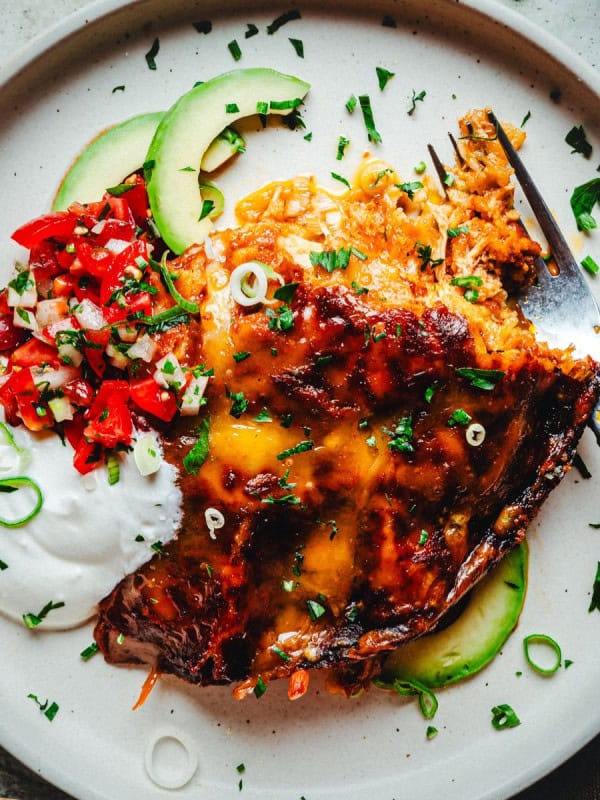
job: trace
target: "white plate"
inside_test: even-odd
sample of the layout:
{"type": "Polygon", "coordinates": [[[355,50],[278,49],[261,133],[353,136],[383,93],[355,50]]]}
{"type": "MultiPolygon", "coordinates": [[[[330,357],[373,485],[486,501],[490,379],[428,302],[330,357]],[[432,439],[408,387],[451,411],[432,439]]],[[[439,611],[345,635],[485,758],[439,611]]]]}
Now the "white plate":
{"type": "MultiPolygon", "coordinates": [[[[175,732],[185,743],[199,767],[177,797],[207,800],[238,797],[318,800],[328,797],[424,798],[442,796],[449,800],[503,799],[538,778],[600,731],[600,706],[596,703],[598,614],[587,611],[600,548],[598,534],[586,524],[599,519],[593,481],[583,482],[573,471],[549,500],[531,529],[531,578],[526,606],[519,628],[492,666],[475,678],[439,695],[438,738],[425,741],[426,722],[413,704],[374,690],[351,702],[326,695],[318,678],[313,678],[311,695],[296,704],[287,703],[284,685],[272,685],[263,699],[234,703],[228,688],[198,689],[164,678],[141,711],[130,711],[145,675],[140,671],[107,667],[99,656],[83,664],[77,654],[91,639],[90,627],[59,635],[30,631],[0,619],[4,658],[1,680],[0,742],[28,765],[82,800],[143,797],[152,800],[172,794],[151,782],[144,768],[145,754],[159,736],[175,732]],[[522,652],[522,637],[535,631],[555,636],[574,665],[546,680],[526,669],[522,652]],[[521,727],[497,733],[490,724],[491,706],[510,702],[522,720],[521,727]],[[29,692],[58,701],[61,710],[51,724],[26,697],[29,692]]],[[[332,170],[349,176],[365,148],[382,154],[410,180],[413,165],[425,157],[428,140],[448,154],[446,132],[469,107],[492,105],[500,117],[520,123],[528,110],[526,160],[580,258],[589,253],[600,262],[600,237],[578,235],[567,203],[571,188],[594,177],[597,164],[571,154],[563,138],[572,125],[583,123],[598,153],[600,89],[596,74],[554,41],[492,2],[380,2],[377,12],[363,13],[364,4],[348,2],[304,2],[303,17],[268,37],[264,26],[288,6],[239,1],[223,16],[211,0],[195,4],[149,0],[130,4],[108,2],[75,16],[20,55],[0,88],[0,158],[4,180],[0,197],[0,248],[5,272],[19,252],[8,240],[14,227],[47,209],[61,174],[84,143],[105,126],[139,112],[166,108],[196,81],[235,67],[226,43],[237,37],[244,55],[238,66],[270,66],[301,75],[313,85],[304,115],[314,140],[306,143],[302,133],[273,128],[249,136],[248,151],[220,180],[230,201],[269,179],[313,170],[327,184],[332,170]],[[359,113],[349,117],[343,106],[350,94],[369,93],[384,145],[369,147],[359,113]],[[148,70],[144,57],[156,35],[161,38],[156,71],[148,70]],[[397,73],[382,94],[377,87],[376,65],[397,73]],[[343,162],[335,161],[337,139],[343,133],[352,143],[343,162]],[[412,117],[407,115],[412,90],[428,92],[412,117]],[[210,35],[198,34],[190,22],[206,19],[214,21],[210,35]],[[288,37],[304,40],[305,59],[297,58],[288,37]],[[260,35],[244,39],[247,22],[259,24],[260,35]],[[385,12],[397,18],[397,29],[380,25],[385,12]],[[560,104],[549,99],[555,89],[562,91],[560,104]]],[[[588,432],[580,449],[594,474],[600,469],[600,454],[588,432]]]]}

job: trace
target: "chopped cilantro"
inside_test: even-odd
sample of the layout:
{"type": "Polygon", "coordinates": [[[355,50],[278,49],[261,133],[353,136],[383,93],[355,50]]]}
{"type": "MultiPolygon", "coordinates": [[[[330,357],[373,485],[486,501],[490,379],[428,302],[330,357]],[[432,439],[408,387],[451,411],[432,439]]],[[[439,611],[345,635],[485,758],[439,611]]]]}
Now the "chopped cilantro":
{"type": "Polygon", "coordinates": [[[313,266],[319,265],[329,273],[337,269],[343,270],[347,268],[351,253],[351,248],[341,248],[337,251],[324,251],[320,252],[310,251],[310,261],[313,266]]]}
{"type": "Polygon", "coordinates": [[[448,427],[453,427],[457,425],[466,426],[471,422],[472,418],[467,412],[460,408],[457,408],[452,414],[447,422],[448,427]]]}
{"type": "Polygon", "coordinates": [[[376,72],[378,80],[379,87],[382,92],[391,78],[396,74],[382,67],[376,67],[376,72]]]}
{"type": "Polygon", "coordinates": [[[230,410],[230,415],[237,419],[239,419],[249,406],[249,402],[245,397],[243,391],[237,392],[231,392],[226,386],[226,396],[233,401],[230,410]]]}
{"type": "Polygon", "coordinates": [[[575,188],[570,199],[571,207],[575,217],[578,229],[584,231],[589,231],[597,227],[597,222],[591,213],[596,203],[600,201],[600,178],[595,178],[588,182],[575,188]]]}
{"type": "Polygon", "coordinates": [[[255,687],[253,691],[257,699],[263,696],[267,689],[267,687],[259,674],[255,687]]]}
{"type": "Polygon", "coordinates": [[[469,226],[464,225],[453,228],[447,228],[447,235],[451,238],[455,238],[462,234],[466,234],[469,230],[469,226]]]}
{"type": "Polygon", "coordinates": [[[406,193],[411,200],[413,199],[414,193],[424,187],[423,183],[419,181],[413,181],[400,184],[396,184],[397,188],[406,193]]]}
{"type": "Polygon", "coordinates": [[[504,377],[505,373],[504,371],[492,369],[464,368],[457,368],[456,371],[461,377],[468,379],[472,387],[490,391],[495,388],[496,384],[504,377]]]}
{"type": "Polygon", "coordinates": [[[303,440],[296,445],[277,454],[277,459],[281,461],[293,455],[312,450],[314,446],[314,442],[311,440],[303,440]]]}
{"type": "Polygon", "coordinates": [[[145,59],[150,70],[156,70],[157,68],[155,59],[159,51],[160,47],[159,37],[156,37],[154,40],[150,49],[145,55],[145,59]]]}
{"type": "Polygon", "coordinates": [[[196,441],[192,447],[183,458],[183,466],[188,474],[197,475],[201,467],[207,458],[209,450],[209,434],[210,422],[209,417],[205,417],[194,431],[197,437],[196,441]]]}
{"type": "Polygon", "coordinates": [[[321,617],[326,613],[326,608],[320,603],[314,600],[309,599],[306,602],[310,619],[314,622],[321,617]]]}
{"type": "Polygon", "coordinates": [[[304,50],[303,41],[298,39],[292,38],[288,38],[293,47],[298,57],[304,58],[304,50]]]}
{"type": "Polygon", "coordinates": [[[573,148],[571,152],[581,154],[586,158],[590,158],[592,153],[592,146],[588,140],[584,129],[582,125],[574,126],[567,134],[564,141],[571,147],[573,148]]]}
{"type": "Polygon", "coordinates": [[[417,94],[415,90],[412,90],[411,104],[411,108],[407,112],[407,114],[412,116],[416,109],[417,102],[423,102],[426,96],[426,92],[427,91],[423,90],[417,94]]]}
{"type": "Polygon", "coordinates": [[[293,283],[286,284],[277,288],[274,293],[274,298],[281,301],[285,303],[289,303],[292,299],[299,285],[299,282],[291,282],[293,283]]]}
{"type": "Polygon", "coordinates": [[[267,308],[265,313],[269,320],[268,326],[270,330],[282,332],[287,331],[293,328],[294,322],[293,312],[289,306],[285,304],[283,304],[276,309],[267,308]]]}

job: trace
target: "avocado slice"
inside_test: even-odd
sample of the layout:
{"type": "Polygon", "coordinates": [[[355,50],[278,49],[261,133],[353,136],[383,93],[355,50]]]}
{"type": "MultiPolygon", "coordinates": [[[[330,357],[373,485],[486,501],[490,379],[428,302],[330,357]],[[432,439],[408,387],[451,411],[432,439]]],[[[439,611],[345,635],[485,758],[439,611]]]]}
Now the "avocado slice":
{"type": "Polygon", "coordinates": [[[74,202],[88,203],[100,200],[108,187],[116,185],[143,165],[147,151],[159,123],[163,116],[163,112],[155,112],[135,116],[101,133],[83,150],[68,171],[62,181],[52,204],[52,211],[65,210],[74,202]]]}
{"type": "Polygon", "coordinates": [[[309,91],[309,83],[265,67],[230,71],[198,85],[181,97],[166,114],[159,124],[145,160],[153,166],[149,169],[148,192],[153,216],[165,242],[177,255],[194,243],[203,241],[212,226],[209,216],[200,220],[203,200],[198,190],[198,173],[185,168],[199,165],[210,144],[226,126],[241,118],[258,113],[289,114],[309,91]]]}
{"type": "MultiPolygon", "coordinates": [[[[86,203],[99,200],[108,187],[119,184],[127,177],[144,166],[149,147],[164,112],[156,112],[138,115],[102,132],[90,142],[74,162],[62,180],[52,205],[52,211],[65,210],[75,201],[86,203]]],[[[216,137],[207,150],[201,164],[201,172],[212,172],[222,165],[234,155],[245,150],[245,140],[233,129],[228,126],[216,137]]]]}
{"type": "Polygon", "coordinates": [[[416,680],[430,688],[440,688],[459,681],[476,673],[495,657],[516,625],[523,606],[526,591],[527,559],[527,550],[524,542],[506,555],[496,568],[478,584],[468,597],[468,604],[456,620],[446,627],[400,647],[386,658],[378,684],[391,686],[395,680],[416,680]]]}

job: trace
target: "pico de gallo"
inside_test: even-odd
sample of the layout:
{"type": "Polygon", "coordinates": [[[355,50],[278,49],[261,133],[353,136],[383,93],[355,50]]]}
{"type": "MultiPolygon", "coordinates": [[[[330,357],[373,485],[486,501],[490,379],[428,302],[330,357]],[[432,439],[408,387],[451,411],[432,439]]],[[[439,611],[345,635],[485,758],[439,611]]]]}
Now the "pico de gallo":
{"type": "Polygon", "coordinates": [[[169,271],[166,251],[151,217],[144,178],[136,174],[106,192],[99,202],[83,205],[75,202],[68,210],[45,214],[16,229],[11,238],[30,251],[27,265],[17,265],[17,273],[0,295],[0,356],[2,364],[0,399],[7,422],[36,431],[53,428],[74,447],[74,467],[84,475],[114,457],[115,451],[131,448],[138,414],[169,423],[177,414],[195,415],[203,404],[209,372],[202,367],[183,367],[174,352],[166,350],[163,332],[189,322],[199,309],[197,303],[182,296],[175,286],[178,276],[169,271]]]}

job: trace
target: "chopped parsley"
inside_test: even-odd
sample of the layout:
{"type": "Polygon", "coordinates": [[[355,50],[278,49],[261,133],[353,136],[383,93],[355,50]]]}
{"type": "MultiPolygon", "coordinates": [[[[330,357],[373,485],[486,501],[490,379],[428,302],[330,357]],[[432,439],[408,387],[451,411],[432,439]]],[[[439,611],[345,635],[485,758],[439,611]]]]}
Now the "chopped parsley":
{"type": "Polygon", "coordinates": [[[65,603],[61,601],[57,602],[49,601],[37,614],[29,613],[23,614],[22,617],[25,626],[31,629],[38,627],[51,611],[64,607],[65,603]]]}
{"type": "Polygon", "coordinates": [[[310,251],[310,263],[314,266],[321,266],[326,272],[331,273],[337,269],[343,270],[347,268],[352,250],[349,248],[341,248],[337,251],[333,250],[320,252],[310,251]]]}
{"type": "Polygon", "coordinates": [[[455,238],[462,234],[465,234],[469,232],[469,226],[465,225],[461,225],[454,228],[447,228],[447,235],[451,238],[455,238]]]}
{"type": "Polygon", "coordinates": [[[415,90],[412,90],[411,105],[410,109],[407,112],[408,115],[412,116],[416,110],[416,106],[417,102],[423,102],[426,96],[426,92],[427,91],[423,90],[417,94],[415,90]]]}
{"type": "Polygon", "coordinates": [[[592,146],[588,140],[584,129],[582,125],[575,126],[566,134],[565,141],[572,149],[571,154],[577,153],[581,154],[586,158],[590,158],[592,153],[592,146]]]}
{"type": "Polygon", "coordinates": [[[304,58],[304,50],[303,41],[298,39],[293,38],[289,38],[289,40],[296,53],[299,58],[304,58]]]}
{"type": "Polygon", "coordinates": [[[413,181],[400,184],[396,184],[397,188],[406,193],[411,200],[413,199],[414,193],[424,187],[423,183],[419,181],[413,181]]]}
{"type": "Polygon", "coordinates": [[[592,211],[596,203],[600,201],[600,178],[595,178],[590,181],[575,188],[570,199],[571,207],[575,217],[578,229],[584,231],[589,231],[597,227],[597,222],[592,215],[592,211]]]}
{"type": "Polygon", "coordinates": [[[456,425],[467,426],[471,422],[472,418],[468,413],[461,408],[457,408],[450,417],[447,422],[448,427],[455,427],[456,425]]]}
{"type": "Polygon", "coordinates": [[[382,67],[376,67],[376,72],[378,80],[379,87],[382,92],[391,78],[396,74],[382,67]]]}
{"type": "Polygon", "coordinates": [[[496,384],[504,377],[505,373],[504,371],[492,369],[464,368],[457,368],[456,371],[460,376],[469,380],[472,387],[489,391],[495,388],[496,384]]]}
{"type": "Polygon", "coordinates": [[[350,140],[344,136],[340,135],[338,140],[337,149],[336,160],[342,160],[345,154],[346,147],[350,144],[350,140]]]}
{"type": "Polygon", "coordinates": [[[351,185],[349,181],[344,177],[338,173],[334,172],[331,172],[331,177],[336,180],[340,182],[346,186],[349,190],[351,187],[351,185]]]}
{"type": "Polygon", "coordinates": [[[201,467],[207,458],[209,450],[209,434],[210,422],[209,417],[205,417],[195,431],[197,438],[193,446],[183,458],[183,466],[188,474],[197,475],[201,467]]]}
{"type": "Polygon", "coordinates": [[[375,125],[374,118],[369,95],[360,95],[358,99],[361,109],[366,130],[367,130],[368,140],[373,143],[382,143],[382,138],[375,125]]]}
{"type": "Polygon", "coordinates": [[[360,286],[355,282],[357,281],[352,281],[351,286],[354,291],[358,296],[366,294],[370,291],[367,287],[360,286]]]}
{"type": "Polygon", "coordinates": [[[421,271],[425,270],[429,266],[434,267],[444,262],[444,258],[432,259],[432,249],[431,245],[425,244],[417,243],[416,250],[417,255],[421,261],[421,271]]]}
{"type": "Polygon", "coordinates": [[[314,449],[314,442],[308,439],[300,442],[296,445],[277,454],[277,459],[281,461],[293,455],[294,455],[314,449]]]}
{"type": "Polygon", "coordinates": [[[588,611],[589,612],[596,610],[600,611],[600,560],[597,564],[596,574],[593,585],[592,597],[588,611]]]}
{"type": "Polygon", "coordinates": [[[49,721],[53,721],[56,715],[59,710],[59,705],[55,702],[50,703],[48,699],[42,703],[39,699],[35,694],[31,693],[27,695],[27,699],[31,699],[38,705],[39,709],[49,721]]]}
{"type": "Polygon", "coordinates": [[[491,708],[492,716],[492,726],[497,730],[516,727],[521,724],[517,715],[510,705],[506,704],[500,704],[491,708]]]}
{"type": "Polygon", "coordinates": [[[150,49],[145,55],[145,59],[150,70],[156,70],[157,68],[155,59],[159,51],[160,47],[159,37],[156,37],[154,40],[150,49]]]}
{"type": "Polygon", "coordinates": [[[267,687],[259,674],[255,687],[253,691],[257,699],[263,696],[267,689],[267,687]]]}
{"type": "Polygon", "coordinates": [[[242,55],[238,42],[234,39],[235,40],[230,41],[227,46],[232,56],[236,62],[240,60],[242,55]]]}
{"type": "Polygon", "coordinates": [[[279,16],[271,23],[267,27],[267,33],[270,35],[274,34],[280,28],[287,23],[301,18],[301,12],[295,8],[279,16]]]}
{"type": "Polygon", "coordinates": [[[391,437],[388,443],[388,448],[394,452],[413,452],[414,448],[410,440],[413,436],[412,419],[412,415],[400,418],[400,419],[392,432],[384,428],[385,433],[391,437]]]}
{"type": "Polygon", "coordinates": [[[306,601],[309,616],[311,621],[315,621],[321,617],[326,613],[326,608],[320,603],[314,600],[310,599],[306,601]]]}
{"type": "Polygon", "coordinates": [[[269,320],[268,326],[270,330],[284,332],[293,328],[294,322],[293,312],[289,306],[285,304],[283,304],[276,309],[267,308],[265,313],[269,320]]]}
{"type": "Polygon", "coordinates": [[[249,401],[245,397],[243,391],[237,392],[231,392],[226,386],[226,397],[232,400],[232,403],[229,414],[238,420],[245,411],[246,411],[249,405],[249,401]]]}
{"type": "Polygon", "coordinates": [[[299,285],[299,282],[291,282],[293,283],[286,284],[277,288],[274,293],[274,298],[281,301],[285,303],[289,303],[292,299],[299,285]]]}

